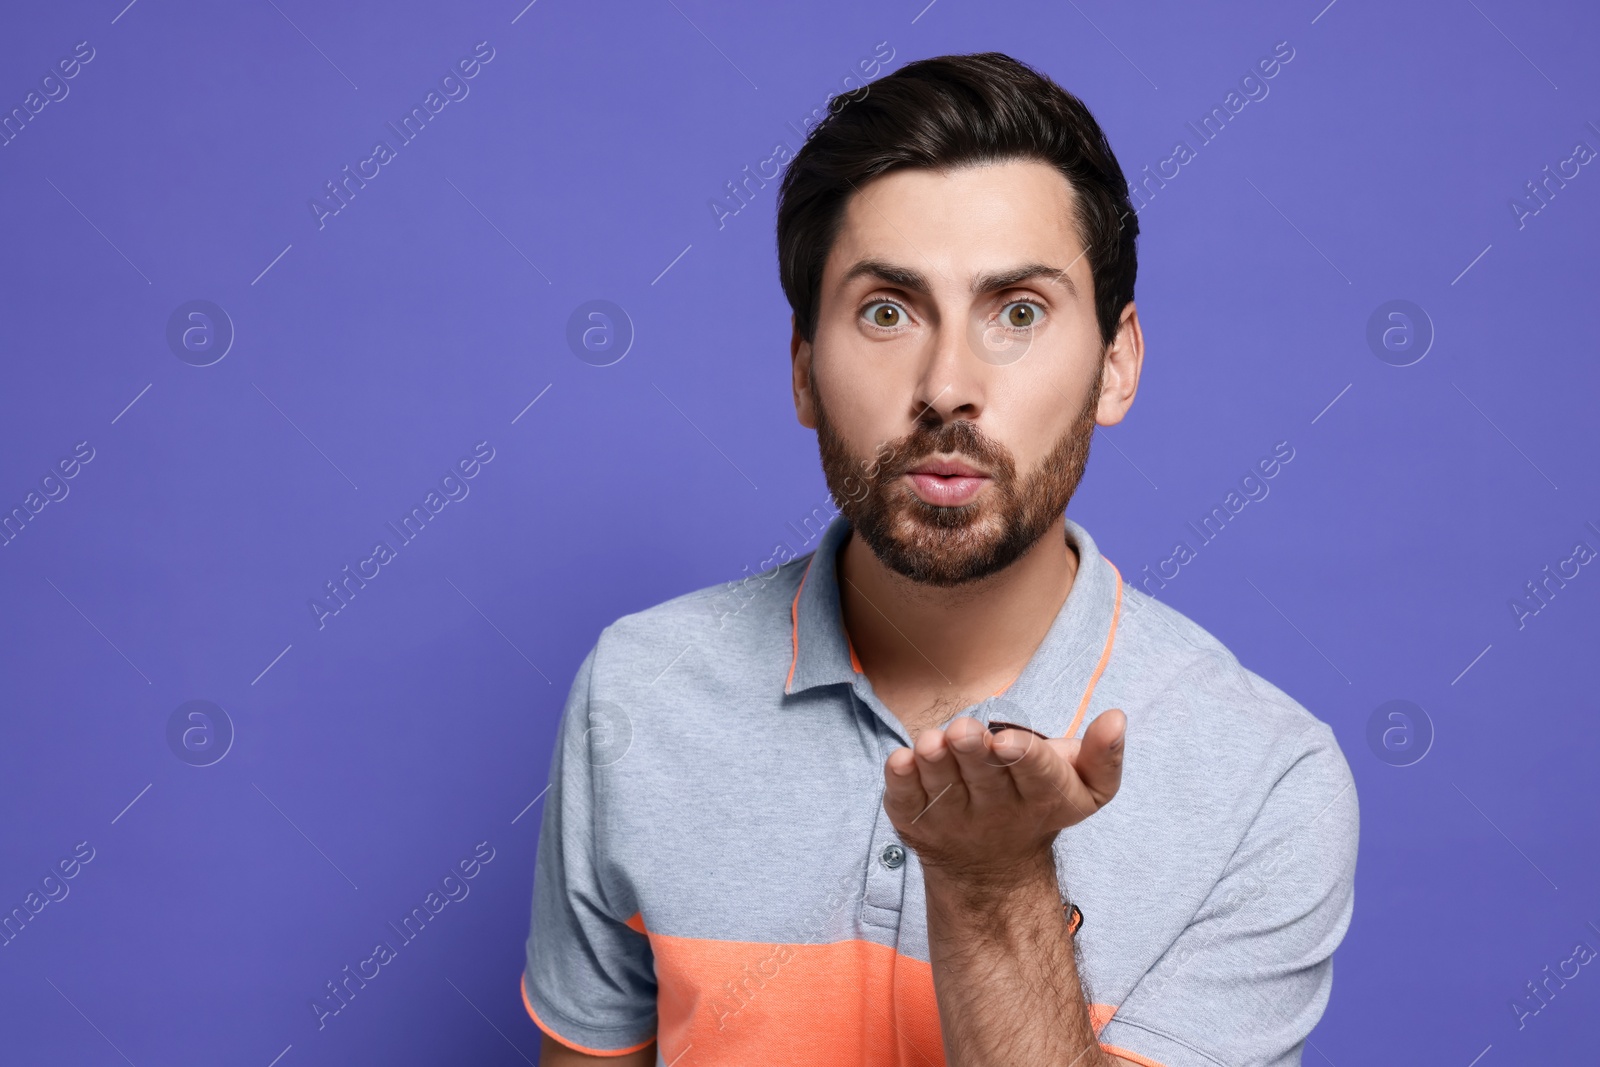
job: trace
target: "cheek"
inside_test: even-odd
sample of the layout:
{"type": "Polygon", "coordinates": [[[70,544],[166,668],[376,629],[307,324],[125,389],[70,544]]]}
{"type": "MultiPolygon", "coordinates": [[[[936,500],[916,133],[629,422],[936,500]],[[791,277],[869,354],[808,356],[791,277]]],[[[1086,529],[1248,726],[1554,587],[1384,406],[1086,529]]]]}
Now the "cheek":
{"type": "Polygon", "coordinates": [[[1038,393],[1046,403],[1062,408],[1062,427],[1073,424],[1093,396],[1106,367],[1106,347],[1101,340],[1098,325],[1091,311],[1086,309],[1082,314],[1059,315],[1052,324],[1053,329],[1044,336],[1026,361],[1019,368],[1022,388],[1038,393]]]}
{"type": "Polygon", "coordinates": [[[1069,428],[1066,420],[1058,418],[1054,412],[1032,411],[1014,411],[1010,412],[994,412],[986,431],[990,439],[1010,456],[1017,476],[1021,479],[1038,470],[1045,457],[1054,449],[1061,437],[1069,428]]]}
{"type": "Polygon", "coordinates": [[[1009,451],[1019,474],[1038,470],[1040,463],[1057,448],[1065,438],[1076,433],[1079,416],[1089,397],[1090,382],[1078,375],[1070,377],[1059,373],[1044,375],[1006,374],[992,391],[983,428],[995,442],[1009,451]]]}
{"type": "Polygon", "coordinates": [[[884,344],[871,342],[837,329],[826,334],[819,328],[813,359],[817,391],[826,419],[837,435],[845,440],[853,453],[868,460],[880,445],[907,433],[916,385],[913,361],[898,358],[884,344]]]}
{"type": "Polygon", "coordinates": [[[884,394],[871,392],[854,384],[832,381],[827,384],[819,380],[818,386],[827,427],[836,441],[841,442],[852,458],[864,469],[872,462],[879,445],[904,433],[905,427],[892,422],[890,406],[864,402],[866,397],[875,396],[881,399],[884,394]]]}

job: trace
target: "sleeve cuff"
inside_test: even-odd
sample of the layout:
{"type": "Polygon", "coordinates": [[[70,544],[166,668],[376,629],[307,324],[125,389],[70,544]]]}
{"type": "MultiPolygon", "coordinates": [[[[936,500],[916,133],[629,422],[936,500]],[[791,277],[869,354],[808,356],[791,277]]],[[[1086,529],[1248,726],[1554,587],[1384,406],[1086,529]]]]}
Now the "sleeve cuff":
{"type": "Polygon", "coordinates": [[[1181,1040],[1123,1017],[1119,1013],[1098,1034],[1099,1045],[1107,1052],[1127,1059],[1144,1067],[1229,1067],[1216,1058],[1181,1040]]]}
{"type": "Polygon", "coordinates": [[[544,1033],[562,1045],[587,1055],[603,1057],[616,1057],[645,1049],[656,1041],[655,1033],[651,1032],[642,1041],[628,1042],[637,1037],[640,1027],[597,1028],[576,1023],[568,1019],[548,1004],[542,997],[538,997],[540,1008],[535,1007],[535,996],[531,993],[525,971],[520,982],[522,1001],[529,1016],[544,1033]],[[563,1028],[560,1032],[548,1023],[547,1019],[557,1020],[563,1028]],[[607,1047],[620,1038],[627,1047],[607,1047]]]}

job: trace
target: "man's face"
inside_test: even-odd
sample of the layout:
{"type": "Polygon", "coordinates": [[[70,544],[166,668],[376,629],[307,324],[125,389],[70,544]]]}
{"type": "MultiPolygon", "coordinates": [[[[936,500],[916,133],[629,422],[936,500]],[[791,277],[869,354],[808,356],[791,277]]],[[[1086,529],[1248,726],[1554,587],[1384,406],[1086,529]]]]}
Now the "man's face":
{"type": "Polygon", "coordinates": [[[878,177],[851,197],[823,274],[814,344],[795,339],[795,389],[800,422],[817,429],[824,476],[844,515],[883,564],[917,582],[957,586],[999,571],[1025,553],[1062,515],[1084,471],[1094,426],[1118,422],[1133,398],[1124,373],[1102,397],[1102,355],[1090,266],[1073,224],[1073,194],[1065,178],[1044,163],[1010,162],[942,172],[908,169],[878,177]]]}

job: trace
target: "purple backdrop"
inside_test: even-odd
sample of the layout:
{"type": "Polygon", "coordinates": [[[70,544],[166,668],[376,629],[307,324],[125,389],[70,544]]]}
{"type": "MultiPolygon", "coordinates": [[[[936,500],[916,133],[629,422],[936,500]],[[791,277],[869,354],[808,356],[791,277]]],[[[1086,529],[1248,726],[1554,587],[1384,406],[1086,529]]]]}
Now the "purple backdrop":
{"type": "Polygon", "coordinates": [[[1003,49],[1085,97],[1141,191],[1141,304],[1150,357],[1132,417],[1102,433],[1073,512],[1112,559],[1333,726],[1357,777],[1363,817],[1356,911],[1306,1063],[1579,1063],[1600,1048],[1600,980],[1585,963],[1600,944],[1595,691],[1600,588],[1594,295],[1600,195],[1599,15],[1578,3],[1293,4],[935,3],[736,5],[698,0],[312,4],[304,0],[94,0],[11,10],[0,38],[0,221],[7,239],[0,313],[0,662],[4,683],[0,851],[0,1061],[87,1064],[524,1063],[539,1046],[517,994],[550,740],[572,672],[605,623],[758,564],[826,499],[812,435],[794,422],[787,378],[788,309],[775,279],[772,176],[830,96],[924,55],[1003,49]],[[1192,527],[1282,441],[1294,457],[1207,542],[1192,527]],[[357,995],[319,1021],[312,1001],[386,938],[401,947],[357,995]],[[464,860],[474,873],[409,944],[390,929],[464,860]]]}

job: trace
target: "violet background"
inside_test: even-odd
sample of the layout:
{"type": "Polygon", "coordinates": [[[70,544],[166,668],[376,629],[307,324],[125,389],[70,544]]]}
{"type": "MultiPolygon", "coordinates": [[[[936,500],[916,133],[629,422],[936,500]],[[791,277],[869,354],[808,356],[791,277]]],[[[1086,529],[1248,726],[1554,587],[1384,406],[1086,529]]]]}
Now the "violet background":
{"type": "Polygon", "coordinates": [[[80,40],[95,56],[0,152],[0,510],[10,511],[81,440],[95,456],[0,554],[0,911],[10,912],[80,840],[96,855],[0,953],[0,1061],[87,1064],[524,1063],[539,1043],[517,995],[550,741],[573,670],[606,623],[686,591],[753,571],[827,498],[811,433],[794,423],[788,385],[789,311],[776,281],[772,180],[720,224],[711,202],[772,154],[883,41],[890,71],[922,56],[999,49],[1037,66],[1086,99],[1131,178],[1155,164],[1281,40],[1295,58],[1141,210],[1139,304],[1150,350],[1138,400],[1124,424],[1101,433],[1071,513],[1133,581],[1283,440],[1296,458],[1158,594],[1334,727],[1358,781],[1363,827],[1355,913],[1306,1064],[1588,1062],[1600,1047],[1600,981],[1587,966],[1519,1029],[1511,1001],[1583,943],[1600,948],[1596,686],[1600,575],[1586,565],[1520,626],[1509,602],[1582,541],[1600,550],[1595,343],[1600,169],[1585,164],[1521,227],[1510,203],[1581,142],[1600,149],[1599,14],[1579,3],[971,3],[488,3],[113,0],[14,7],[0,36],[0,112],[10,112],[80,40]],[[307,604],[482,439],[496,451],[469,489],[320,630],[307,604]],[[471,886],[321,1031],[308,1004],[482,840],[496,851],[471,886]],[[308,204],[482,40],[494,60],[321,229],[308,204]],[[202,368],[177,359],[166,338],[169,315],[196,298],[219,304],[237,334],[225,359],[202,368]],[[621,306],[637,334],[624,359],[597,367],[568,348],[568,317],[593,298],[621,306]],[[222,760],[195,768],[168,746],[168,719],[190,699],[223,707],[236,735],[222,760]],[[1368,347],[1368,317],[1396,298],[1421,306],[1436,335],[1424,359],[1396,367],[1368,347]],[[1396,698],[1422,707],[1435,736],[1420,762],[1394,767],[1367,740],[1373,713],[1396,698]]]}

